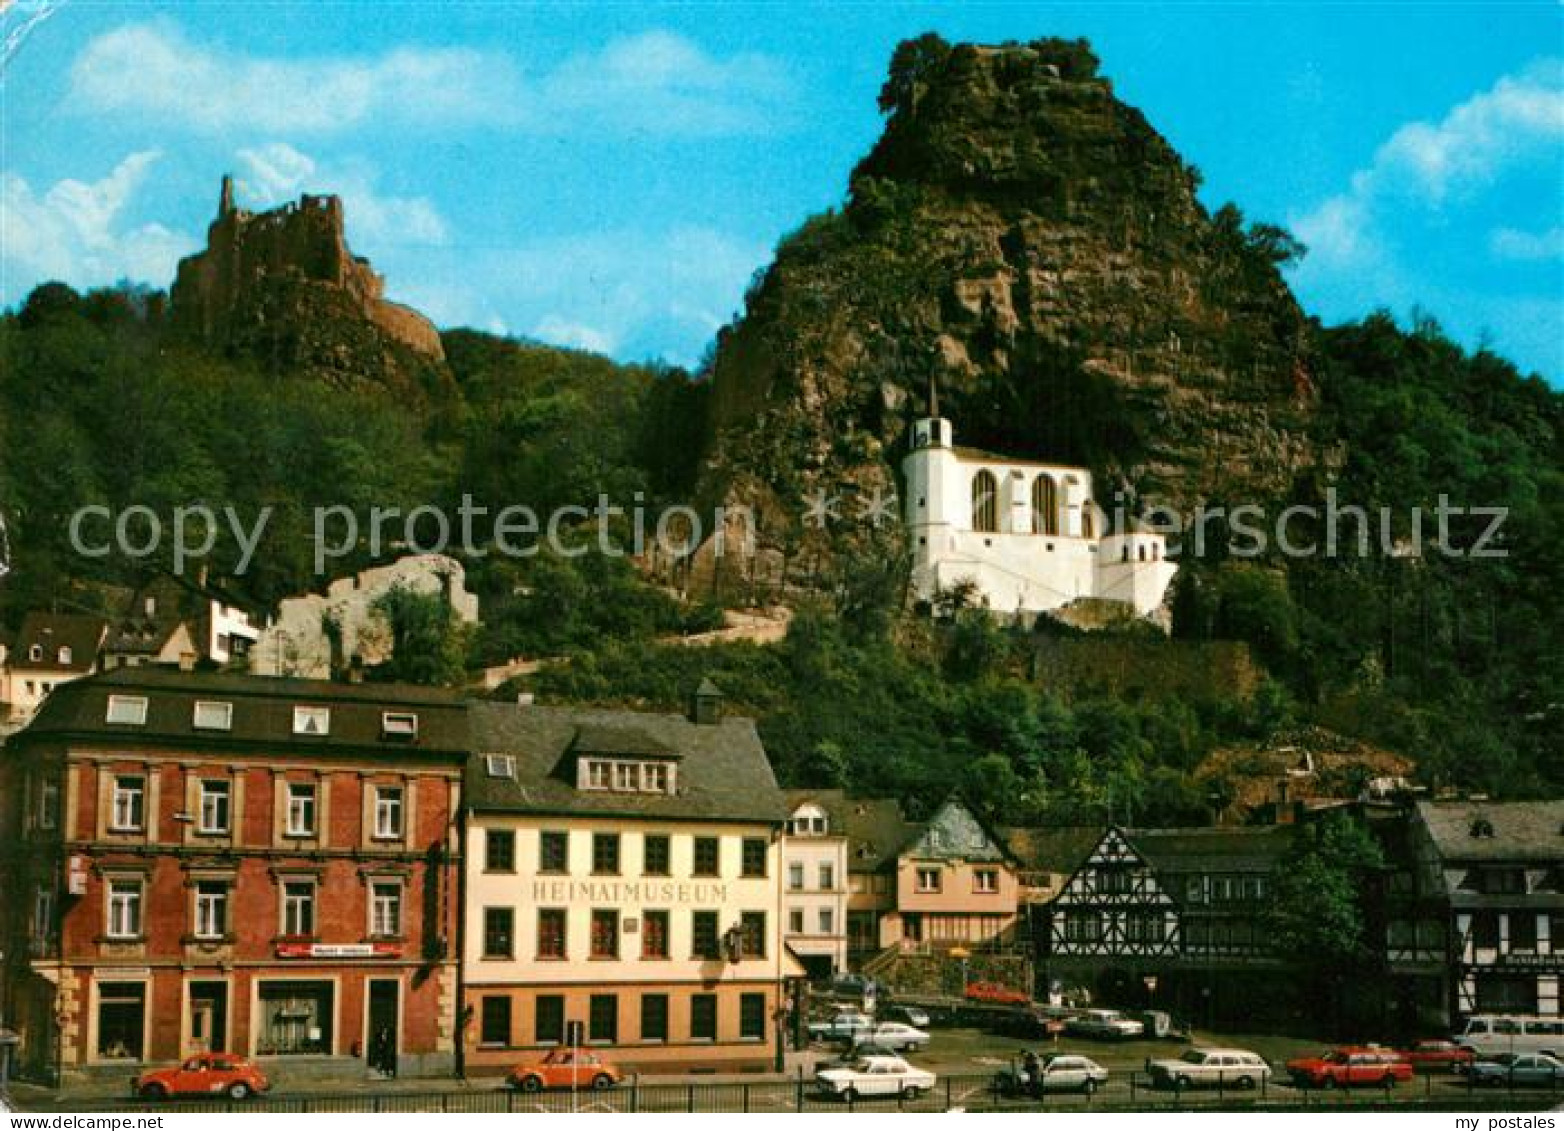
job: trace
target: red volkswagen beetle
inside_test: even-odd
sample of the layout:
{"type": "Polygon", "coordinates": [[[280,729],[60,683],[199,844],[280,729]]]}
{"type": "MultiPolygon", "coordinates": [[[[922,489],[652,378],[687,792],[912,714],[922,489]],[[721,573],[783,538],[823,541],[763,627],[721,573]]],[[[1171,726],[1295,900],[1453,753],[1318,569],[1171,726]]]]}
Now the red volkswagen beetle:
{"type": "Polygon", "coordinates": [[[150,1070],[132,1079],[133,1094],[146,1099],[161,1100],[182,1097],[224,1095],[235,1100],[245,1100],[269,1090],[270,1082],[258,1067],[248,1060],[232,1054],[210,1053],[191,1056],[178,1066],[150,1070]]]}

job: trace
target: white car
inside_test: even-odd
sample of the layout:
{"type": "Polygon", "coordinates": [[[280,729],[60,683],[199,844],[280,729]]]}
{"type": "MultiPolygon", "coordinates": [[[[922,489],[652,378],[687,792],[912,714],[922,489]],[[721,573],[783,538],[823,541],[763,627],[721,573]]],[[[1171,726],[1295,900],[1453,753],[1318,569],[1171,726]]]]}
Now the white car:
{"type": "Polygon", "coordinates": [[[1221,1086],[1242,1089],[1253,1088],[1270,1079],[1272,1074],[1271,1066],[1258,1054],[1242,1049],[1190,1048],[1180,1058],[1150,1061],[1147,1068],[1153,1087],[1171,1087],[1177,1089],[1221,1086]]]}
{"type": "Polygon", "coordinates": [[[1054,1091],[1080,1091],[1089,1095],[1105,1084],[1109,1077],[1108,1070],[1090,1058],[1075,1054],[1050,1054],[1035,1060],[1035,1069],[1024,1062],[1013,1065],[999,1073],[995,1081],[997,1089],[1003,1094],[1015,1095],[1054,1091]]]}
{"type": "Polygon", "coordinates": [[[1101,1009],[1091,1009],[1071,1019],[1066,1024],[1066,1031],[1079,1036],[1107,1039],[1130,1039],[1144,1036],[1144,1026],[1142,1022],[1128,1018],[1117,1011],[1101,1009]]]}
{"type": "Polygon", "coordinates": [[[857,1043],[871,1043],[898,1052],[917,1051],[927,1047],[930,1041],[930,1034],[910,1025],[897,1022],[883,1022],[857,1037],[857,1043]]]}
{"type": "Polygon", "coordinates": [[[856,1042],[864,1040],[869,1032],[875,1027],[873,1019],[865,1013],[854,1011],[844,1011],[839,1013],[829,1021],[808,1024],[808,1034],[812,1040],[837,1041],[850,1040],[856,1042]]]}
{"type": "Polygon", "coordinates": [[[817,1075],[816,1081],[823,1093],[852,1102],[860,1097],[881,1096],[900,1096],[911,1100],[933,1089],[937,1080],[934,1074],[911,1065],[899,1056],[872,1056],[863,1058],[851,1066],[824,1070],[817,1075]]]}

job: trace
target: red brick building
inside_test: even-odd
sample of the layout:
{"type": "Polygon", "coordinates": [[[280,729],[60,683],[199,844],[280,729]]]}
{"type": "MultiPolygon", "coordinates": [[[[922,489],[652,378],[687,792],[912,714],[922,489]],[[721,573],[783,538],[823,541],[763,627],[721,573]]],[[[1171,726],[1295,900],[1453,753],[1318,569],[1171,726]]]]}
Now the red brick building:
{"type": "Polygon", "coordinates": [[[456,1018],[459,843],[455,835],[466,746],[466,713],[460,696],[442,690],[131,668],[60,686],[27,729],[12,737],[0,767],[0,843],[7,858],[0,878],[7,1023],[22,1034],[21,1070],[46,1076],[113,1071],[209,1048],[284,1061],[288,1072],[364,1070],[364,1054],[388,1030],[403,1073],[451,1072],[456,1018]]]}

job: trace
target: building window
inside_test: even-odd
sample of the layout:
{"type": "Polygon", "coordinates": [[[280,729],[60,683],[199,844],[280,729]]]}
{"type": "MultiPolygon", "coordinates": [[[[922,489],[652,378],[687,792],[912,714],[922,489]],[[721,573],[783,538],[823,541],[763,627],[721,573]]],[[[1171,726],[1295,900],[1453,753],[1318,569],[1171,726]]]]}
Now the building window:
{"type": "Polygon", "coordinates": [[[665,1042],[668,1038],[668,1024],[669,1000],[667,994],[642,994],[641,1002],[640,1039],[644,1042],[665,1042]]]}
{"type": "Polygon", "coordinates": [[[720,843],[717,837],[694,837],[693,867],[692,876],[713,877],[720,875],[720,843]]]}
{"type": "MultiPolygon", "coordinates": [[[[1537,915],[1532,912],[1512,912],[1509,916],[1509,951],[1513,953],[1531,953],[1536,951],[1538,935],[1537,928],[1537,915]]],[[[1558,940],[1555,945],[1564,944],[1564,940],[1558,940]]]]}
{"type": "Polygon", "coordinates": [[[567,957],[567,915],[564,909],[540,909],[538,913],[538,929],[537,954],[540,959],[563,959],[567,957]]]}
{"type": "Polygon", "coordinates": [[[1473,914],[1471,926],[1472,945],[1481,948],[1489,949],[1498,947],[1500,934],[1497,914],[1489,910],[1473,914]]]}
{"type": "Polygon", "coordinates": [[[1101,936],[1101,921],[1097,914],[1090,912],[1072,912],[1065,913],[1065,938],[1069,943],[1097,942],[1101,936]]]}
{"type": "Polygon", "coordinates": [[[287,784],[286,835],[294,837],[306,837],[314,835],[316,827],[316,786],[311,783],[295,783],[287,784]]]}
{"type": "Polygon", "coordinates": [[[492,1046],[508,1046],[511,1042],[512,1014],[512,999],[507,996],[486,996],[481,999],[481,1021],[480,1040],[483,1045],[492,1046]]]}
{"type": "Polygon", "coordinates": [[[404,793],[402,787],[392,786],[376,786],[375,790],[374,807],[374,836],[380,839],[399,839],[403,836],[404,816],[404,793]]]}
{"type": "Polygon", "coordinates": [[[57,652],[57,661],[62,666],[69,666],[73,661],[73,649],[69,646],[61,646],[57,652]]]}
{"type": "Polygon", "coordinates": [[[746,911],[741,913],[740,924],[740,934],[743,958],[747,960],[752,959],[764,959],[767,953],[766,938],[766,928],[767,916],[764,911],[746,911]]]}
{"type": "Polygon", "coordinates": [[[768,842],[762,838],[744,838],[742,842],[742,876],[748,878],[766,877],[767,872],[768,842]]]}
{"type": "Polygon", "coordinates": [[[618,959],[619,927],[619,916],[617,910],[595,909],[591,912],[590,927],[590,957],[597,959],[618,959]]]}
{"type": "Polygon", "coordinates": [[[996,894],[999,890],[999,875],[996,869],[986,868],[974,869],[973,876],[973,891],[982,894],[996,894]]]}
{"type": "Polygon", "coordinates": [[[322,737],[330,734],[330,709],[322,707],[295,707],[293,715],[293,734],[300,735],[322,737]]]}
{"type": "Polygon", "coordinates": [[[644,911],[642,925],[642,959],[665,959],[669,957],[669,912],[665,910],[644,911]]]}
{"type": "Polygon", "coordinates": [[[788,874],[788,888],[793,891],[799,891],[804,888],[805,866],[800,862],[789,863],[788,874]]]}
{"type": "Polygon", "coordinates": [[[40,783],[38,799],[37,820],[38,828],[42,830],[54,830],[59,824],[60,791],[59,783],[52,778],[45,778],[40,783]]]}
{"type": "Polygon", "coordinates": [[[821,908],[818,912],[819,934],[828,936],[835,933],[834,922],[834,910],[830,908],[821,908]]]}
{"type": "Polygon", "coordinates": [[[333,1050],[333,988],[330,982],[261,982],[258,992],[261,1017],[257,1053],[261,1055],[330,1055],[333,1050]]]}
{"type": "Polygon", "coordinates": [[[540,837],[539,872],[549,874],[563,874],[568,872],[568,833],[561,831],[542,831],[540,837]]]}
{"type": "Polygon", "coordinates": [[[1051,477],[1040,474],[1033,482],[1032,491],[1032,525],[1033,533],[1056,537],[1059,533],[1057,489],[1051,477]]]}
{"type": "Polygon", "coordinates": [[[693,911],[692,916],[692,958],[710,960],[721,958],[717,911],[693,911]]]}
{"type": "Polygon", "coordinates": [[[592,839],[592,871],[594,875],[618,875],[620,870],[620,835],[616,833],[594,833],[592,839]]]}
{"type": "Polygon", "coordinates": [[[740,1040],[764,1040],[766,1033],[766,1002],[765,995],[761,993],[745,993],[740,996],[740,1040]]]}
{"type": "Polygon", "coordinates": [[[789,933],[795,935],[802,935],[804,931],[805,918],[803,909],[792,909],[789,913],[789,933]]]}
{"type": "Polygon", "coordinates": [[[643,843],[644,849],[643,872],[651,876],[668,876],[671,871],[670,839],[667,835],[657,834],[646,834],[643,843]]]}
{"type": "Polygon", "coordinates": [[[640,790],[640,766],[636,763],[614,763],[613,772],[614,789],[618,791],[631,792],[640,790]]]}
{"type": "Polygon", "coordinates": [[[229,832],[231,815],[231,788],[229,782],[218,780],[204,780],[199,783],[198,831],[203,834],[225,834],[229,832]]]}
{"type": "Polygon", "coordinates": [[[618,1000],[615,994],[595,994],[590,996],[588,1038],[592,1042],[613,1044],[618,1041],[618,1000]]]}
{"type": "Polygon", "coordinates": [[[483,957],[487,959],[508,959],[514,956],[514,912],[512,908],[485,908],[484,915],[483,957]]]}
{"type": "Polygon", "coordinates": [[[218,881],[201,881],[196,884],[194,935],[202,939],[220,939],[227,933],[228,884],[218,881]]]}
{"type": "Polygon", "coordinates": [[[193,726],[198,729],[227,731],[231,730],[233,706],[230,702],[210,701],[196,701],[193,711],[193,726]]]}
{"type": "Polygon", "coordinates": [[[715,994],[702,993],[692,995],[690,999],[691,1018],[690,1023],[690,1040],[715,1041],[717,1033],[717,999],[715,994]]]}
{"type": "Polygon", "coordinates": [[[410,742],[416,740],[418,733],[418,715],[407,712],[383,712],[381,732],[383,739],[390,741],[410,742]]]}
{"type": "Polygon", "coordinates": [[[137,775],[117,775],[114,780],[112,796],[111,825],[112,831],[142,831],[145,815],[145,778],[137,775]]]}
{"type": "MultiPolygon", "coordinates": [[[[1116,895],[1129,894],[1131,890],[1131,874],[1126,868],[1107,868],[1098,872],[1098,889],[1102,894],[1116,895]]],[[[1218,881],[1214,894],[1217,899],[1225,898],[1225,889],[1221,885],[1223,881],[1218,881]]]]}
{"type": "Polygon", "coordinates": [[[1165,916],[1155,912],[1137,912],[1127,915],[1125,922],[1125,933],[1127,941],[1137,943],[1160,943],[1166,939],[1167,925],[1165,916]]]}
{"type": "Polygon", "coordinates": [[[605,790],[609,789],[611,784],[611,762],[594,760],[587,763],[586,772],[586,788],[590,789],[605,790]]]}
{"type": "Polygon", "coordinates": [[[641,787],[643,792],[663,794],[670,792],[670,777],[668,765],[660,763],[647,763],[642,766],[641,787]]]}
{"type": "Polygon", "coordinates": [[[924,867],[919,867],[916,873],[916,890],[920,893],[937,893],[941,891],[942,885],[942,877],[940,868],[924,867]]]}
{"type": "Polygon", "coordinates": [[[828,830],[828,821],[822,810],[811,807],[799,809],[789,821],[788,829],[789,835],[802,836],[815,836],[824,835],[828,830]]]}
{"type": "Polygon", "coordinates": [[[133,725],[145,725],[147,716],[148,701],[145,697],[135,696],[111,695],[108,700],[106,722],[110,724],[133,725]]]}
{"type": "Polygon", "coordinates": [[[539,1044],[559,1044],[563,1042],[565,1025],[564,1010],[564,999],[562,995],[547,994],[538,996],[535,1000],[535,1013],[534,1036],[535,1042],[539,1044]]]}
{"type": "Polygon", "coordinates": [[[98,1041],[97,1054],[99,1058],[118,1060],[139,1060],[143,1059],[146,1012],[146,985],[142,983],[121,983],[105,982],[98,985],[98,1041]]]}
{"type": "Polygon", "coordinates": [[[398,882],[374,882],[371,892],[371,935],[384,938],[396,938],[402,935],[402,885],[398,882]]]}
{"type": "Polygon", "coordinates": [[[515,872],[515,835],[513,831],[489,829],[485,831],[485,872],[515,872]]]}
{"type": "Polygon", "coordinates": [[[110,880],[108,885],[107,906],[107,937],[115,939],[135,939],[141,937],[143,918],[143,881],[136,879],[110,880]]]}
{"type": "Polygon", "coordinates": [[[515,760],[513,755],[494,754],[485,754],[485,768],[486,776],[492,779],[515,779],[515,760]]]}
{"type": "Polygon", "coordinates": [[[283,886],[282,930],[283,936],[300,937],[314,936],[315,931],[315,885],[313,881],[286,881],[283,886]]]}
{"type": "Polygon", "coordinates": [[[42,885],[36,888],[32,922],[32,938],[35,944],[35,955],[42,953],[42,947],[52,938],[54,931],[54,910],[55,894],[53,888],[42,885]]]}
{"type": "Polygon", "coordinates": [[[818,874],[819,888],[823,891],[832,891],[836,888],[834,864],[830,862],[821,862],[818,867],[818,874]]]}
{"type": "Polygon", "coordinates": [[[986,470],[981,470],[973,478],[971,485],[971,505],[974,531],[988,533],[997,532],[998,527],[997,518],[997,485],[994,475],[986,470]]]}

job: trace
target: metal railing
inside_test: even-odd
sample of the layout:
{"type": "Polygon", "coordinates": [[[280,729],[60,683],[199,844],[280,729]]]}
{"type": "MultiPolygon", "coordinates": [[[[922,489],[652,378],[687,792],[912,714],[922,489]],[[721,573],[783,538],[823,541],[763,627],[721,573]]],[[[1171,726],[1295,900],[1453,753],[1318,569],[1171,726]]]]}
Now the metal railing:
{"type": "Polygon", "coordinates": [[[1142,1071],[1116,1075],[1095,1091],[1012,1091],[994,1073],[941,1075],[931,1090],[914,1094],[830,1096],[812,1079],[644,1084],[633,1079],[613,1089],[529,1093],[484,1087],[441,1091],[368,1093],[364,1091],[266,1096],[245,1101],[205,1098],[156,1104],[133,1100],[93,1102],[60,1110],[307,1113],[567,1113],[575,1111],[748,1114],[765,1112],[854,1111],[1011,1111],[1072,1110],[1135,1111],[1210,1108],[1308,1111],[1322,1108],[1426,1110],[1543,1110],[1564,1093],[1564,1079],[1538,1088],[1503,1082],[1484,1088],[1468,1077],[1421,1075],[1395,1086],[1304,1088],[1266,1078],[1247,1088],[1222,1074],[1206,1086],[1156,1087],[1142,1071]]]}

